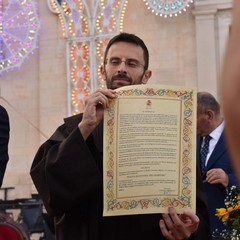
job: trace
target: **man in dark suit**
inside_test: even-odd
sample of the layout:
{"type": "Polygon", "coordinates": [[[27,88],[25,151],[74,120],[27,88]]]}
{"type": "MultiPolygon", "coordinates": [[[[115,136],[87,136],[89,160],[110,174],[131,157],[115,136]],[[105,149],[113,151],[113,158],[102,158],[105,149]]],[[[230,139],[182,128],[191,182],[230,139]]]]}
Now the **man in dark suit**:
{"type": "Polygon", "coordinates": [[[198,136],[197,141],[197,161],[202,173],[202,178],[207,196],[208,205],[210,214],[210,222],[212,231],[218,230],[222,231],[225,227],[219,218],[215,216],[216,208],[220,208],[225,207],[224,201],[227,195],[228,189],[233,185],[237,185],[237,178],[233,170],[231,161],[224,137],[224,121],[220,111],[220,105],[210,93],[204,92],[199,92],[197,96],[197,132],[198,136]],[[208,146],[205,150],[206,144],[208,140],[208,146]]]}
{"type": "Polygon", "coordinates": [[[4,107],[3,108],[0,104],[0,188],[2,185],[3,179],[6,168],[7,163],[9,158],[8,153],[9,134],[10,129],[9,122],[9,118],[7,112],[4,107]]]}

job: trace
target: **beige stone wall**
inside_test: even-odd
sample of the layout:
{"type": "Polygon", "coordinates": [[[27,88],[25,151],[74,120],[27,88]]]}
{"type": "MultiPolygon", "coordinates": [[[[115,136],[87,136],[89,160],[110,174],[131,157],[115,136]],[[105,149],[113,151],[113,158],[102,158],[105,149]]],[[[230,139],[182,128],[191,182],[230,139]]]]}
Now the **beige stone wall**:
{"type": "MultiPolygon", "coordinates": [[[[41,28],[39,38],[38,48],[20,68],[9,72],[0,77],[0,85],[1,93],[0,104],[6,108],[9,114],[11,131],[10,132],[9,154],[10,158],[2,187],[15,187],[15,189],[9,191],[9,199],[30,197],[32,192],[35,192],[29,173],[30,167],[34,156],[40,144],[50,136],[58,125],[62,123],[63,117],[67,116],[67,92],[66,71],[65,40],[62,35],[57,16],[50,11],[46,1],[39,1],[38,3],[41,22],[41,28]]],[[[3,192],[0,192],[0,198],[3,198],[3,192]]]]}
{"type": "Polygon", "coordinates": [[[196,57],[195,34],[195,26],[194,17],[191,13],[191,8],[186,12],[176,17],[168,18],[164,18],[156,15],[147,9],[144,2],[139,0],[135,0],[133,1],[129,1],[124,21],[124,31],[128,32],[132,32],[143,38],[149,48],[150,56],[150,67],[153,71],[153,75],[150,82],[155,83],[196,86],[196,57]]]}
{"type": "MultiPolygon", "coordinates": [[[[1,95],[0,102],[8,111],[10,117],[11,131],[11,136],[9,148],[9,152],[10,158],[5,177],[3,187],[15,187],[15,189],[9,192],[9,199],[30,197],[31,193],[35,191],[29,175],[29,170],[34,156],[38,148],[43,141],[52,134],[56,127],[62,123],[62,119],[68,115],[68,100],[66,68],[66,47],[65,40],[62,36],[60,25],[57,15],[50,11],[47,4],[47,0],[43,1],[38,0],[39,12],[42,23],[39,40],[39,47],[20,69],[12,71],[0,77],[0,85],[1,95]]],[[[176,17],[166,19],[155,15],[148,10],[142,0],[131,0],[128,4],[124,22],[124,31],[134,33],[143,38],[149,48],[150,54],[150,68],[154,73],[149,83],[159,83],[166,84],[198,86],[198,75],[196,30],[195,19],[191,11],[193,6],[186,12],[176,17]]],[[[216,92],[215,87],[208,90],[216,92]]],[[[224,43],[219,48],[224,49],[224,43]]],[[[220,36],[216,36],[217,41],[220,36]]]]}

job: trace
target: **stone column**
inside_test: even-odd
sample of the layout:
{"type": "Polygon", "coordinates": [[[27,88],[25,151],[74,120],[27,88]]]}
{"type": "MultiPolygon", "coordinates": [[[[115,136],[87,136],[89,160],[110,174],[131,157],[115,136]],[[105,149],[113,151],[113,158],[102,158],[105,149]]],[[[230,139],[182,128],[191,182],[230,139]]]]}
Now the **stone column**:
{"type": "Polygon", "coordinates": [[[229,26],[231,22],[231,16],[232,0],[195,0],[194,5],[193,13],[195,17],[196,33],[197,61],[197,81],[198,91],[206,91],[210,92],[217,97],[220,84],[220,79],[222,60],[224,53],[226,43],[228,36],[228,32],[229,26]]]}

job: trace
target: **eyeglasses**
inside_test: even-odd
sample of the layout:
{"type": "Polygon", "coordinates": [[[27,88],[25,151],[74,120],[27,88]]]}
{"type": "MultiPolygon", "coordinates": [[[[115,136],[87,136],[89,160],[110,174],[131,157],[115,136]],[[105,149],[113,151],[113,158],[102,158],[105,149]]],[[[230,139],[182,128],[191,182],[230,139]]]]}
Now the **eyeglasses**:
{"type": "Polygon", "coordinates": [[[131,59],[127,59],[123,60],[119,58],[113,58],[109,59],[106,59],[105,64],[109,63],[109,65],[113,66],[111,67],[116,67],[120,66],[122,62],[124,62],[126,66],[127,67],[132,68],[134,68],[132,69],[137,68],[141,66],[145,69],[145,66],[138,61],[139,60],[131,59]]]}

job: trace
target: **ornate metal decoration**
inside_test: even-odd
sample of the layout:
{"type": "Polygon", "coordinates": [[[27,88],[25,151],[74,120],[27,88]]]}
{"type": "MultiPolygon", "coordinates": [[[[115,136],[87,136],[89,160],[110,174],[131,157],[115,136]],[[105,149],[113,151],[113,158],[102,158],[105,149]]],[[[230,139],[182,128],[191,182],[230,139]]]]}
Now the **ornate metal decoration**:
{"type": "Polygon", "coordinates": [[[191,2],[192,4],[193,2],[193,0],[143,0],[148,7],[149,11],[150,10],[157,15],[165,17],[169,17],[176,16],[184,11],[186,11],[187,7],[189,7],[191,2]]]}
{"type": "Polygon", "coordinates": [[[36,10],[36,4],[31,0],[7,0],[5,1],[1,0],[0,9],[0,74],[11,69],[16,67],[20,67],[24,60],[35,50],[37,41],[38,33],[40,26],[40,22],[36,10]]]}
{"type": "Polygon", "coordinates": [[[113,36],[122,31],[124,15],[128,1],[112,0],[92,0],[92,4],[89,4],[90,1],[84,0],[48,0],[49,6],[53,12],[58,14],[61,23],[63,35],[66,37],[68,79],[69,85],[69,106],[70,114],[76,114],[82,111],[84,107],[84,97],[88,95],[98,87],[103,87],[105,83],[102,78],[99,70],[102,63],[104,51],[109,39],[113,36]]]}

